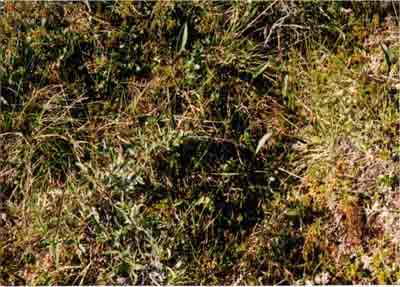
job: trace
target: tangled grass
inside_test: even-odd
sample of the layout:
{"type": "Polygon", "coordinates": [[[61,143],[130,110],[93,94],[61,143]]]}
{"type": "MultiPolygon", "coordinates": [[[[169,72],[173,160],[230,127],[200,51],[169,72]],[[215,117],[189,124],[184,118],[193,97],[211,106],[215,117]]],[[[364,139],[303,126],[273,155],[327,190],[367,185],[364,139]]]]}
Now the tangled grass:
{"type": "Polygon", "coordinates": [[[124,2],[0,2],[0,285],[89,284],[249,284],[282,284],[395,283],[400,281],[399,249],[399,112],[400,107],[399,52],[399,6],[397,2],[290,2],[278,0],[266,2],[124,2]],[[385,57],[382,43],[394,57],[385,57]]]}

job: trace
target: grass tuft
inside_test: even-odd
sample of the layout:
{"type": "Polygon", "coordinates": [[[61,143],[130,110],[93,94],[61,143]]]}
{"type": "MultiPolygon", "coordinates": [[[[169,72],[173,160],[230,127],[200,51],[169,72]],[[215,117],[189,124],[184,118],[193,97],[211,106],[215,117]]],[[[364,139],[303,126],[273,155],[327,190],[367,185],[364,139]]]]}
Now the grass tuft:
{"type": "Polygon", "coordinates": [[[0,6],[0,285],[95,284],[107,285],[226,284],[361,284],[365,283],[394,284],[400,280],[398,260],[399,230],[399,127],[400,99],[398,26],[400,6],[395,2],[290,2],[278,0],[263,2],[117,2],[103,1],[75,3],[4,1],[0,6]]]}

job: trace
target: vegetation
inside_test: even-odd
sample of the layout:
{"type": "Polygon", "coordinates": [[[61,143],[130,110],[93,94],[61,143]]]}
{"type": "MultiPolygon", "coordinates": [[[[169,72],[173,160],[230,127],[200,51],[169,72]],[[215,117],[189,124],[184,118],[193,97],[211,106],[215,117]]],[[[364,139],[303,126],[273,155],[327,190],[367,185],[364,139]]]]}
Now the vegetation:
{"type": "Polygon", "coordinates": [[[239,1],[191,2],[153,1],[39,2],[5,1],[0,5],[0,285],[103,284],[312,284],[400,283],[400,214],[400,150],[399,7],[399,2],[368,2],[290,1],[276,0],[267,2],[239,1]]]}

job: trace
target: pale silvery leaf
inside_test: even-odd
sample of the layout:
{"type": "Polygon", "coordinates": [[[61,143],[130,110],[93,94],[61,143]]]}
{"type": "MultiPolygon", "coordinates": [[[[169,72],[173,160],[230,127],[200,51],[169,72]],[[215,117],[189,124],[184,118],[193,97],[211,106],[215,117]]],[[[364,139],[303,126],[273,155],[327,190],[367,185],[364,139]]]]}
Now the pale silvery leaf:
{"type": "Polygon", "coordinates": [[[256,155],[265,144],[272,136],[272,132],[269,132],[265,134],[259,141],[256,149],[255,153],[256,155]]]}

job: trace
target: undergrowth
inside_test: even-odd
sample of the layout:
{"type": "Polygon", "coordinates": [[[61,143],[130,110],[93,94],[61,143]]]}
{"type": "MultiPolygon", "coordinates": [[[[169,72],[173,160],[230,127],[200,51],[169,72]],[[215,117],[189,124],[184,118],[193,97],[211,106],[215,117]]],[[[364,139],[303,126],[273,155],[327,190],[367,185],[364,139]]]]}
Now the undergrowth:
{"type": "Polygon", "coordinates": [[[266,2],[176,2],[168,1],[31,2],[5,1],[0,6],[0,285],[91,284],[165,284],[302,284],[395,283],[400,281],[399,248],[399,132],[400,94],[399,65],[399,6],[397,2],[342,2],[316,1],[290,2],[277,0],[266,2]]]}

